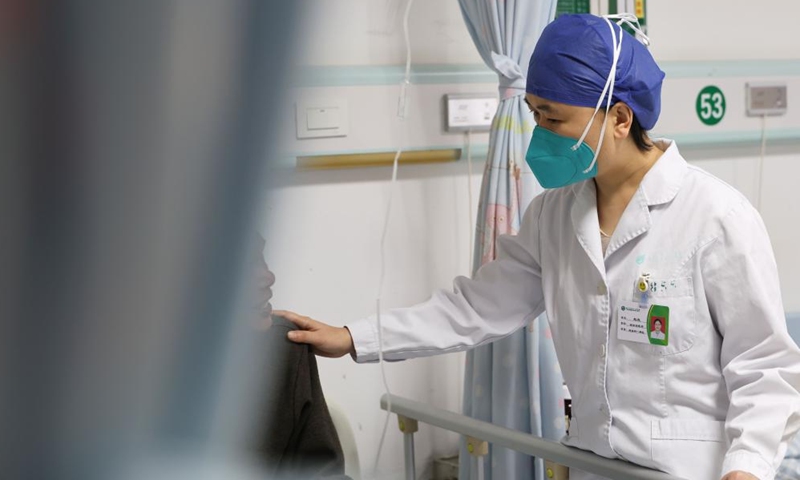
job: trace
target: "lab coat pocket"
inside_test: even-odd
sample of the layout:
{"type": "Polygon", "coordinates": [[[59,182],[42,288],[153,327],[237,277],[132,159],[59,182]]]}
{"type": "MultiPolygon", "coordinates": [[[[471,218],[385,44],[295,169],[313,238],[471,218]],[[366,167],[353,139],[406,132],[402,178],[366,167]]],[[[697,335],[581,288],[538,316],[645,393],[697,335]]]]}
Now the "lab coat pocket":
{"type": "Polygon", "coordinates": [[[726,449],[724,422],[711,420],[697,419],[688,420],[659,420],[651,422],[651,456],[656,468],[682,478],[691,479],[710,479],[719,478],[719,472],[726,449]]]}
{"type": "MultiPolygon", "coordinates": [[[[651,344],[648,348],[652,354],[661,356],[677,354],[689,350],[694,344],[696,333],[695,301],[691,276],[679,278],[655,278],[649,281],[650,289],[647,296],[648,312],[645,321],[651,344]]],[[[641,293],[637,296],[641,300],[641,293]]]]}

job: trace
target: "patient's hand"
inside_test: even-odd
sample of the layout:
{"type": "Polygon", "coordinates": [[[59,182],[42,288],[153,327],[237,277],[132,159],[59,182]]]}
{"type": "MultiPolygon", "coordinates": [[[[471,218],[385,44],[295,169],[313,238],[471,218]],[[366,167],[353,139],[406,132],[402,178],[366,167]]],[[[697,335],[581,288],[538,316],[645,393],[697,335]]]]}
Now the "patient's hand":
{"type": "Polygon", "coordinates": [[[348,329],[344,327],[334,327],[290,311],[276,310],[273,315],[283,317],[295,324],[300,330],[290,331],[288,337],[292,342],[311,345],[313,353],[320,356],[332,358],[338,358],[349,353],[354,355],[354,348],[352,339],[348,329]]]}

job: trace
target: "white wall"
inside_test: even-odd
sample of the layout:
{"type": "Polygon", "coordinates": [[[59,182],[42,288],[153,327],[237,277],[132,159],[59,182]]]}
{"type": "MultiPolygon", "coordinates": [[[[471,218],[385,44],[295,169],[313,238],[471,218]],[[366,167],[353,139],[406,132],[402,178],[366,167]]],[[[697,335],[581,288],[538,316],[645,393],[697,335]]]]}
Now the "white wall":
{"type": "MultiPolygon", "coordinates": [[[[380,239],[390,168],[305,172],[286,170],[286,153],[280,153],[280,170],[270,177],[273,188],[269,199],[267,260],[276,274],[275,304],[336,325],[373,313],[377,289],[380,239]]],[[[284,152],[331,152],[393,150],[401,140],[409,147],[464,146],[464,136],[444,133],[441,124],[441,97],[446,93],[495,91],[495,84],[462,84],[413,86],[408,121],[400,122],[394,115],[398,90],[394,85],[327,87],[298,90],[285,99],[284,152]],[[294,137],[293,98],[327,94],[349,99],[350,135],[344,138],[297,141],[294,137]]],[[[426,299],[434,288],[450,288],[453,276],[467,272],[469,238],[466,167],[464,161],[449,164],[401,167],[387,239],[385,308],[409,305],[426,299]]],[[[757,3],[734,0],[649,0],[649,24],[657,61],[800,59],[800,39],[792,21],[800,11],[795,0],[769,0],[758,2],[758,12],[750,8],[757,3]]],[[[405,60],[399,24],[403,8],[399,0],[318,0],[309,15],[300,64],[330,66],[399,65],[405,60]]],[[[762,210],[778,259],[787,310],[800,310],[800,281],[800,225],[792,211],[795,178],[800,178],[800,144],[769,148],[765,166],[762,210]]],[[[355,429],[363,470],[371,470],[385,414],[376,407],[383,390],[378,366],[356,365],[348,359],[318,361],[327,398],[343,406],[355,429]]],[[[414,64],[477,64],[481,61],[468,36],[455,0],[427,0],[414,3],[410,24],[414,64]]],[[[455,411],[460,409],[463,354],[386,365],[393,392],[455,411]]],[[[681,148],[686,158],[734,185],[755,201],[758,147],[739,148],[681,148]]],[[[665,87],[664,133],[708,132],[694,123],[691,95],[699,80],[686,79],[665,87]]],[[[434,457],[456,452],[456,436],[423,426],[417,437],[418,472],[434,457]]],[[[726,94],[730,96],[728,116],[716,131],[738,132],[758,127],[741,113],[740,83],[747,79],[727,79],[726,94]]],[[[402,478],[402,448],[400,434],[392,422],[379,469],[380,478],[402,478]]],[[[791,119],[770,119],[771,127],[800,128],[793,109],[791,119]]],[[[482,168],[477,158],[473,185],[477,196],[482,168]]],[[[473,143],[486,146],[488,135],[476,133],[473,143]]]]}
{"type": "MultiPolygon", "coordinates": [[[[406,1],[396,0],[315,0],[313,8],[308,11],[305,41],[301,42],[303,54],[300,63],[312,65],[397,65],[405,63],[406,56],[402,33],[402,21],[406,1]]],[[[413,58],[415,63],[429,64],[434,63],[469,64],[482,62],[466,31],[457,0],[415,0],[409,18],[409,28],[413,58]]]]}
{"type": "Polygon", "coordinates": [[[652,50],[657,61],[745,60],[760,59],[800,59],[800,33],[795,20],[800,12],[800,4],[794,0],[708,0],[704,1],[690,0],[648,0],[647,4],[648,12],[648,32],[653,41],[652,50]]]}
{"type": "MultiPolygon", "coordinates": [[[[648,31],[654,42],[652,48],[657,61],[776,59],[800,58],[800,30],[795,27],[799,7],[795,0],[648,0],[648,31]]],[[[400,0],[316,0],[307,14],[307,34],[301,43],[303,55],[301,62],[312,65],[397,65],[406,61],[400,26],[404,5],[400,0]]],[[[417,63],[437,63],[467,64],[480,62],[480,57],[474,49],[464,25],[456,0],[417,0],[412,7],[409,24],[412,40],[412,53],[417,63]]]]}

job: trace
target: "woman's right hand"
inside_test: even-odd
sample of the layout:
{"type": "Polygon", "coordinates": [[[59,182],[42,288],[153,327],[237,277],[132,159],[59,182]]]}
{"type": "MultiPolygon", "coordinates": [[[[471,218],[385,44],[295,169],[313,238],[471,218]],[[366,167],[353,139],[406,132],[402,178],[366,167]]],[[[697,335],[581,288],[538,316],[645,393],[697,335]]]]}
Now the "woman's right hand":
{"type": "Polygon", "coordinates": [[[348,354],[355,355],[354,346],[349,330],[344,327],[334,327],[290,311],[275,310],[272,315],[282,317],[290,321],[300,329],[288,332],[289,340],[297,343],[310,345],[315,355],[331,358],[337,358],[348,354]]]}

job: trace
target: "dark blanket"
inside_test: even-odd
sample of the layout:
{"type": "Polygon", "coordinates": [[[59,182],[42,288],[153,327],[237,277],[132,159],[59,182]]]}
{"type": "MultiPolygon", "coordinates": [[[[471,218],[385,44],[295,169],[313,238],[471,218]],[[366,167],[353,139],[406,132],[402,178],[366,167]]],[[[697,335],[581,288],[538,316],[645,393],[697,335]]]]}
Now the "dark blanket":
{"type": "Polygon", "coordinates": [[[309,347],[292,343],[286,338],[287,332],[297,327],[283,318],[273,317],[272,326],[267,329],[265,374],[269,380],[264,405],[266,427],[260,447],[271,478],[344,478],[344,460],[341,446],[327,407],[319,380],[316,360],[309,347]]]}

